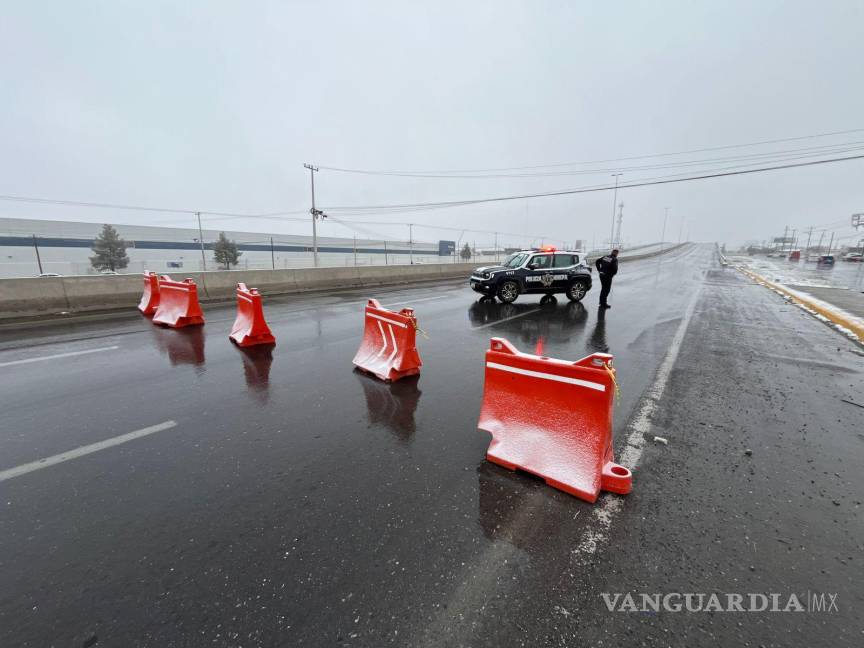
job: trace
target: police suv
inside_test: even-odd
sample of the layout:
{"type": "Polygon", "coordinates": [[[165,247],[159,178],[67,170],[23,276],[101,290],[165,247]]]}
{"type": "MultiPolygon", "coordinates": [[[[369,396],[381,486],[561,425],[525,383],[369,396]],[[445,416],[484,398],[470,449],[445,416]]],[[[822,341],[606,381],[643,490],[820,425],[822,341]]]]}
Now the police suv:
{"type": "Polygon", "coordinates": [[[510,303],[516,300],[520,294],[541,294],[545,297],[564,292],[570,301],[577,302],[582,300],[592,286],[591,271],[579,252],[558,250],[550,247],[520,251],[507,258],[502,265],[478,268],[473,271],[470,280],[471,288],[487,297],[496,297],[503,302],[510,303]]]}

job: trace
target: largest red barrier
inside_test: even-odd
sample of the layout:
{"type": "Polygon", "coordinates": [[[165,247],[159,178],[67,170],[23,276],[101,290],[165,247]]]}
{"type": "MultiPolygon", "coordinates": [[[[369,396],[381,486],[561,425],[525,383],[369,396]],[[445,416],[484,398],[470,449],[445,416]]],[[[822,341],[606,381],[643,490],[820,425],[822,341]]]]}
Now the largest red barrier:
{"type": "Polygon", "coordinates": [[[612,435],[612,412],[615,386],[611,371],[612,355],[595,353],[574,363],[520,352],[504,338],[493,338],[486,354],[484,394],[478,427],[493,435],[487,454],[489,460],[512,470],[519,469],[542,477],[549,485],[593,503],[601,490],[622,494],[629,493],[633,484],[630,470],[613,462],[612,435]]]}
{"type": "Polygon", "coordinates": [[[237,304],[237,315],[229,336],[232,341],[241,347],[246,347],[265,344],[271,345],[275,344],[275,339],[264,318],[261,294],[254,288],[250,289],[243,283],[238,283],[236,288],[237,304]]]}
{"type": "Polygon", "coordinates": [[[197,295],[197,287],[194,281],[188,278],[181,282],[174,281],[168,275],[162,275],[159,279],[159,287],[160,295],[159,304],[153,319],[154,323],[176,328],[194,325],[204,325],[204,319],[197,295]]]}
{"type": "Polygon", "coordinates": [[[155,272],[144,272],[144,290],[138,308],[145,316],[153,316],[158,308],[160,295],[159,288],[158,277],[155,272]]]}
{"type": "Polygon", "coordinates": [[[417,323],[413,309],[406,308],[397,313],[383,308],[377,300],[369,298],[365,311],[364,333],[362,342],[353,361],[355,366],[386,381],[394,381],[407,376],[419,374],[422,363],[416,348],[416,337],[417,323]]]}

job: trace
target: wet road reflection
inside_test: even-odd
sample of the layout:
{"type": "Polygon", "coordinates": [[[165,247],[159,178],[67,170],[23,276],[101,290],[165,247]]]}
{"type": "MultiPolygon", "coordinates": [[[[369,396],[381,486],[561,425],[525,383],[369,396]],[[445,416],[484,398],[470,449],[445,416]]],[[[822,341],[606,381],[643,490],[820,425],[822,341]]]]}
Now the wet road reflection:
{"type": "Polygon", "coordinates": [[[587,342],[587,349],[592,352],[596,352],[609,353],[609,348],[606,337],[606,314],[607,310],[604,308],[598,308],[597,312],[597,316],[594,329],[590,337],[587,342]]]}
{"type": "Polygon", "coordinates": [[[485,300],[472,303],[468,311],[469,320],[473,328],[498,323],[495,327],[484,329],[492,335],[506,336],[522,350],[528,351],[528,346],[533,351],[538,341],[542,338],[544,343],[561,344],[570,342],[584,331],[588,316],[586,308],[580,303],[554,301],[543,303],[508,304],[485,300]]]}
{"type": "Polygon", "coordinates": [[[367,408],[368,421],[372,425],[382,425],[391,431],[400,440],[407,441],[411,439],[416,429],[414,417],[422,392],[418,387],[419,376],[411,376],[389,384],[367,375],[356,369],[355,374],[363,387],[367,408]]]}
{"type": "Polygon", "coordinates": [[[525,551],[538,550],[564,530],[561,524],[572,517],[572,509],[578,506],[569,495],[551,491],[542,479],[523,472],[510,471],[484,460],[477,468],[479,489],[478,510],[478,521],[486,537],[493,541],[505,541],[525,551]],[[568,510],[567,514],[562,515],[561,506],[568,510]]]}
{"type": "Polygon", "coordinates": [[[262,404],[267,403],[269,399],[269,379],[271,367],[273,360],[273,345],[261,345],[244,348],[236,347],[242,358],[244,374],[248,391],[257,397],[262,404]]]}
{"type": "Polygon", "coordinates": [[[162,353],[167,355],[172,365],[189,364],[202,367],[205,361],[205,334],[202,326],[192,326],[179,329],[172,329],[153,326],[151,330],[156,342],[156,346],[162,353]]]}

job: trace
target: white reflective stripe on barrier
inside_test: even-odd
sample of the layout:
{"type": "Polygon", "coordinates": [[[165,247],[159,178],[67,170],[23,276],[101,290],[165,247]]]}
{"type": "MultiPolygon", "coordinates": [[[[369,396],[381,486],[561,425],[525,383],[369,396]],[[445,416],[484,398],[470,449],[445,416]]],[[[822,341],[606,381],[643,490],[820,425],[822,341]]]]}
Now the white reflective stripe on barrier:
{"type": "Polygon", "coordinates": [[[179,290],[177,291],[189,292],[189,288],[187,287],[165,285],[160,285],[161,290],[162,289],[179,290]]]}
{"type": "Polygon", "coordinates": [[[392,362],[398,350],[397,343],[396,345],[395,335],[392,326],[389,329],[391,338],[393,345],[393,350],[387,360],[387,367],[392,362]]]}
{"type": "Polygon", "coordinates": [[[250,303],[254,303],[254,300],[251,298],[246,296],[246,295],[241,294],[237,294],[238,299],[241,299],[250,303]]]}
{"type": "Polygon", "coordinates": [[[604,392],[606,389],[605,385],[588,381],[524,369],[492,362],[487,362],[486,366],[490,368],[532,377],[572,384],[604,392]]]}
{"type": "Polygon", "coordinates": [[[383,345],[375,357],[380,357],[387,348],[387,339],[382,326],[380,322],[377,322],[378,327],[382,337],[383,345]]]}
{"type": "Polygon", "coordinates": [[[407,328],[407,324],[393,320],[387,318],[376,314],[375,313],[367,312],[368,316],[381,320],[390,324],[398,326],[403,328],[407,328]]]}

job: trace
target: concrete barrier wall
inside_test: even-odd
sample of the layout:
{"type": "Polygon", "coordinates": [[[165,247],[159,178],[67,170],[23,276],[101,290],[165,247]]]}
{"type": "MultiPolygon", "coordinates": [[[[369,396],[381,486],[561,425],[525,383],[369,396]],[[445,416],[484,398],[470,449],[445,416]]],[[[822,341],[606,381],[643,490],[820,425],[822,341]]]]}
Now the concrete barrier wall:
{"type": "MultiPolygon", "coordinates": [[[[275,270],[250,270],[189,272],[173,275],[174,279],[192,278],[199,286],[199,299],[205,302],[227,301],[234,298],[236,283],[241,282],[258,289],[265,295],[281,294],[318,290],[387,285],[445,278],[466,278],[476,263],[449,263],[447,264],[370,266],[275,270]]],[[[93,276],[79,276],[0,279],[0,320],[10,318],[132,308],[138,304],[143,288],[142,275],[97,275],[93,276]]]]}
{"type": "MultiPolygon", "coordinates": [[[[189,272],[173,275],[174,279],[192,278],[199,285],[199,298],[204,302],[228,301],[234,298],[236,282],[244,282],[250,287],[256,287],[265,295],[281,294],[319,290],[387,285],[448,278],[467,278],[473,268],[478,267],[477,263],[430,264],[313,268],[276,270],[248,270],[189,272]]],[[[139,302],[143,287],[142,275],[89,275],[76,276],[0,279],[0,320],[21,317],[133,308],[139,302]]],[[[656,256],[661,253],[656,251],[646,254],[620,257],[621,263],[656,256]]],[[[667,248],[663,253],[668,253],[687,244],[667,248]]]]}

